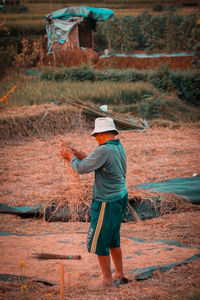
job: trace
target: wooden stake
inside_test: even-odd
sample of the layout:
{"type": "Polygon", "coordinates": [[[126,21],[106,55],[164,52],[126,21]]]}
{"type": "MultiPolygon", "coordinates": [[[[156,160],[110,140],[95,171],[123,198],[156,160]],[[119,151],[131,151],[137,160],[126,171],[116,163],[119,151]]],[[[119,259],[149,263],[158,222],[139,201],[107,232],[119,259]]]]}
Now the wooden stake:
{"type": "Polygon", "coordinates": [[[60,300],[64,300],[64,267],[63,263],[60,263],[60,300]]]}
{"type": "Polygon", "coordinates": [[[35,253],[34,252],[33,257],[43,260],[54,259],[66,259],[75,260],[79,260],[81,259],[81,255],[62,255],[58,254],[46,253],[35,253]]]}

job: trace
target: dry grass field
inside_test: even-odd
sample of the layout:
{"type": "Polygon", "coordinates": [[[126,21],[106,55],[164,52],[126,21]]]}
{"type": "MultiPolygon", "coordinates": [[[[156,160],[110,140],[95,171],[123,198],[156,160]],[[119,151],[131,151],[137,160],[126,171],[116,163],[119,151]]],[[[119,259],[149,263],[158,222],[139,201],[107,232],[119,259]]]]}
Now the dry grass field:
{"type": "MultiPolygon", "coordinates": [[[[43,24],[45,27],[46,21],[46,15],[56,10],[61,9],[65,7],[85,5],[95,7],[103,7],[111,9],[114,11],[114,15],[118,17],[122,17],[128,15],[132,15],[137,16],[146,11],[154,15],[165,13],[166,12],[157,12],[152,9],[157,2],[155,0],[145,4],[137,3],[136,4],[132,3],[122,5],[121,3],[117,4],[113,4],[112,2],[108,3],[102,3],[97,2],[87,3],[87,1],[83,3],[77,2],[72,2],[62,3],[49,1],[45,3],[45,2],[38,3],[31,1],[31,2],[24,3],[28,10],[26,12],[18,13],[11,13],[1,14],[1,18],[6,24],[10,25],[15,24],[20,25],[25,27],[25,28],[30,26],[31,23],[32,27],[43,24]]],[[[196,11],[197,7],[190,6],[192,7],[177,7],[177,13],[182,15],[186,15],[191,13],[192,11],[196,11]]],[[[167,7],[168,5],[163,4],[163,7],[167,7]]]]}
{"type": "MultiPolygon", "coordinates": [[[[132,282],[118,288],[94,289],[102,277],[96,257],[87,252],[86,242],[89,222],[80,222],[75,213],[70,222],[47,222],[43,216],[39,218],[21,218],[20,216],[0,213],[0,299],[4,300],[61,299],[61,263],[64,267],[64,299],[83,300],[200,300],[200,207],[178,199],[176,195],[168,194],[163,197],[166,205],[171,204],[174,209],[166,209],[163,214],[155,218],[121,223],[121,244],[123,255],[125,274],[132,282]],[[33,257],[37,252],[67,255],[81,255],[81,260],[40,260],[33,257]],[[141,280],[136,278],[138,269],[156,267],[151,276],[141,280]],[[6,276],[11,279],[14,275],[14,281],[3,281],[6,276]],[[171,264],[175,265],[171,268],[165,269],[171,264]]],[[[106,93],[114,93],[114,89],[120,88],[122,84],[109,82],[100,84],[90,83],[42,81],[35,77],[20,75],[16,71],[16,75],[8,74],[1,82],[0,125],[0,202],[10,206],[28,206],[41,205],[45,208],[54,202],[59,205],[69,205],[76,214],[76,209],[82,204],[91,207],[94,174],[76,175],[68,164],[63,161],[60,156],[61,140],[88,154],[97,147],[96,140],[89,135],[93,128],[93,121],[85,119],[82,110],[69,105],[68,98],[76,98],[84,92],[100,94],[101,89],[106,93]],[[8,97],[4,99],[6,93],[16,85],[16,90],[8,97]]],[[[156,119],[149,122],[151,126],[144,131],[130,130],[120,130],[119,137],[127,153],[127,184],[130,198],[139,197],[150,197],[149,192],[133,187],[146,182],[162,182],[168,179],[180,177],[192,177],[200,173],[200,134],[198,118],[198,108],[191,107],[183,117],[183,112],[174,112],[171,104],[172,115],[176,115],[178,121],[156,119]],[[196,118],[188,117],[195,114],[196,118]]],[[[163,14],[167,11],[157,12],[152,8],[158,1],[147,1],[141,6],[141,1],[114,1],[105,0],[84,3],[48,1],[41,3],[37,1],[23,1],[28,9],[26,13],[16,14],[12,13],[1,14],[1,23],[9,28],[19,27],[25,30],[31,27],[34,33],[45,27],[45,17],[48,13],[67,6],[86,5],[114,9],[115,16],[140,15],[145,11],[154,15],[163,14]]],[[[151,69],[168,64],[170,69],[189,70],[193,68],[192,57],[180,58],[126,58],[114,58],[99,58],[94,65],[98,69],[110,68],[114,69],[135,68],[139,70],[151,69]]],[[[80,53],[69,59],[69,63],[74,66],[84,63],[80,53]]],[[[197,8],[181,8],[177,9],[176,14],[187,15],[197,8]]],[[[163,99],[171,96],[163,94],[163,99]]],[[[164,6],[168,1],[161,1],[164,6]]]]}
{"type": "MultiPolygon", "coordinates": [[[[138,222],[123,223],[121,230],[123,256],[126,275],[134,280],[126,286],[104,290],[94,290],[93,285],[100,280],[100,271],[95,257],[87,253],[85,244],[89,224],[78,222],[60,222],[50,223],[42,219],[23,219],[18,216],[5,214],[0,214],[0,231],[4,233],[0,236],[1,250],[1,273],[27,276],[53,282],[55,285],[49,286],[32,279],[12,282],[4,282],[0,279],[0,299],[59,299],[60,289],[60,260],[38,261],[31,256],[36,252],[48,252],[60,254],[78,254],[82,256],[81,261],[61,261],[64,265],[64,299],[81,299],[142,300],[160,299],[164,300],[173,299],[197,300],[200,296],[200,257],[186,264],[180,265],[164,272],[158,270],[150,277],[144,280],[136,280],[133,269],[158,264],[162,265],[174,261],[180,261],[199,252],[200,242],[200,211],[198,205],[188,205],[177,210],[159,217],[138,222]],[[174,248],[175,254],[170,250],[166,256],[166,248],[158,240],[169,240],[182,243],[184,247],[174,248]],[[145,240],[144,245],[129,241],[128,237],[145,240]],[[142,256],[135,255],[132,260],[126,259],[135,253],[142,252],[142,256]]],[[[0,146],[0,164],[1,184],[0,188],[1,202],[13,206],[34,205],[53,201],[77,203],[87,202],[89,206],[91,202],[91,190],[93,182],[93,174],[83,175],[79,178],[75,177],[68,165],[63,163],[59,153],[61,139],[65,140],[88,154],[97,146],[94,138],[89,135],[94,125],[81,117],[75,120],[75,125],[67,127],[65,134],[45,135],[41,130],[41,135],[25,137],[19,135],[15,137],[2,140],[0,146]]],[[[127,183],[131,194],[138,193],[130,186],[150,181],[158,182],[177,177],[189,177],[200,173],[199,148],[200,142],[200,130],[194,125],[190,124],[180,125],[164,128],[153,126],[144,132],[134,131],[120,131],[119,137],[127,153],[128,168],[127,173],[127,183]]],[[[23,115],[23,107],[12,114],[23,115]]],[[[31,109],[37,109],[34,105],[31,109]]]]}

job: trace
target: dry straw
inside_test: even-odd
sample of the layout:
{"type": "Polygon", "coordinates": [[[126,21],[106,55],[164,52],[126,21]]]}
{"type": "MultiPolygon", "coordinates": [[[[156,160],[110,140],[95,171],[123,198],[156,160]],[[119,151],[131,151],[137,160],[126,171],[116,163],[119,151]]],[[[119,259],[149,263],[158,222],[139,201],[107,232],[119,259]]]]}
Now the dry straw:
{"type": "Polygon", "coordinates": [[[4,141],[7,140],[20,137],[42,136],[49,135],[65,134],[68,131],[76,131],[78,127],[82,131],[82,124],[84,124],[84,119],[80,111],[82,110],[68,106],[59,107],[54,104],[47,104],[45,105],[40,105],[26,106],[22,108],[18,107],[12,108],[7,107],[1,112],[0,125],[0,140],[4,141]]]}
{"type": "MultiPolygon", "coordinates": [[[[92,198],[93,174],[87,174],[78,176],[72,172],[71,166],[64,164],[60,154],[60,144],[61,136],[57,133],[63,131],[62,138],[67,140],[68,145],[74,149],[80,149],[86,153],[92,152],[97,145],[95,141],[89,134],[93,124],[85,121],[80,110],[73,108],[61,110],[54,104],[12,109],[6,108],[2,114],[2,119],[6,120],[5,125],[0,126],[2,142],[1,163],[2,172],[1,177],[2,183],[0,190],[2,202],[15,206],[43,204],[45,209],[55,203],[56,208],[55,213],[70,206],[71,220],[80,221],[80,207],[90,208],[92,198]],[[30,138],[26,141],[22,138],[24,134],[30,138]],[[12,140],[10,138],[17,135],[18,139],[12,140]],[[10,124],[8,118],[13,121],[10,124]],[[57,136],[52,136],[53,132],[57,136]],[[32,137],[35,133],[36,138],[32,137]]],[[[181,177],[187,177],[199,172],[200,168],[198,156],[199,150],[199,135],[195,127],[190,126],[181,126],[173,130],[166,128],[149,128],[145,132],[133,131],[120,131],[120,139],[127,153],[127,182],[129,194],[129,201],[139,201],[138,204],[150,201],[153,208],[157,209],[157,213],[165,214],[194,208],[191,204],[180,199],[174,194],[153,194],[147,191],[137,189],[133,186],[147,182],[160,182],[170,178],[181,177]],[[156,195],[160,197],[159,208],[153,199],[156,195]]]]}

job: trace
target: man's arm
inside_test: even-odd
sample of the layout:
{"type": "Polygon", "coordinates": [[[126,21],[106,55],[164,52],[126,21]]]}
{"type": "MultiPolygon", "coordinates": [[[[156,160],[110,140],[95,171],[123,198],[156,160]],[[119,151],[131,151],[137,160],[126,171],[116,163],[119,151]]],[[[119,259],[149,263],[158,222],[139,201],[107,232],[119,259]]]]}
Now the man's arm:
{"type": "Polygon", "coordinates": [[[77,173],[82,174],[91,172],[96,170],[102,167],[104,164],[107,158],[107,154],[102,145],[101,147],[99,147],[90,154],[85,158],[83,160],[79,160],[74,156],[71,161],[71,165],[72,167],[77,173]]]}

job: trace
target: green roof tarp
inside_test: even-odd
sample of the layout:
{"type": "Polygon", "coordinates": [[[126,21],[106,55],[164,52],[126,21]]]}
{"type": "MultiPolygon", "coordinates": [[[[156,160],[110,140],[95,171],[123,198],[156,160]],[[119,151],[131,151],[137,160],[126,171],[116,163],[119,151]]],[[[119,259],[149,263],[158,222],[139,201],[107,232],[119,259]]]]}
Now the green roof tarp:
{"type": "Polygon", "coordinates": [[[112,10],[104,8],[96,8],[85,6],[81,6],[77,7],[69,7],[58,10],[51,13],[46,16],[46,18],[49,22],[53,16],[53,20],[54,19],[60,18],[58,19],[66,20],[71,17],[80,17],[89,18],[95,21],[105,21],[111,17],[114,13],[112,10]]]}

